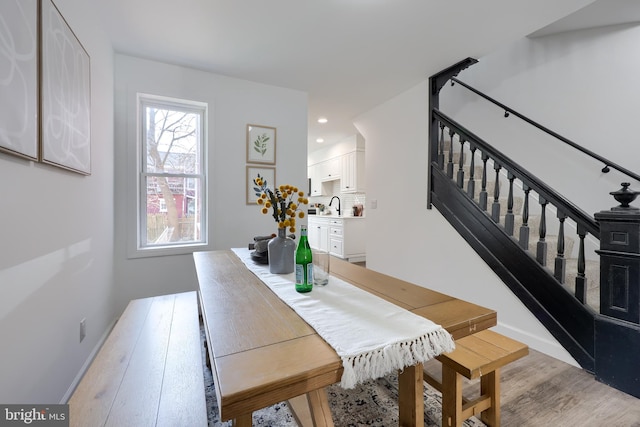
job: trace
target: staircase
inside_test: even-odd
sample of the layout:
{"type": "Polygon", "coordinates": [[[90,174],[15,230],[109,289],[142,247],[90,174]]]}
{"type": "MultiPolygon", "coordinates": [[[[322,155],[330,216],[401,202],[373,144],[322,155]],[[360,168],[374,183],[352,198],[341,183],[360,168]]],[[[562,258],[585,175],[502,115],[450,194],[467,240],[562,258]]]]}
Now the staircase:
{"type": "MultiPolygon", "coordinates": [[[[436,208],[583,368],[594,374],[596,379],[640,398],[640,365],[636,360],[640,349],[640,247],[628,254],[624,251],[640,238],[640,213],[628,208],[603,216],[599,222],[507,156],[439,110],[438,92],[446,82],[453,81],[481,94],[455,78],[460,71],[474,64],[476,60],[469,58],[446,69],[430,78],[430,102],[429,182],[428,205],[436,208]],[[622,247],[614,240],[623,235],[629,236],[622,247]],[[623,232],[612,230],[610,226],[624,228],[623,232]],[[607,230],[601,243],[601,227],[607,230]]],[[[639,181],[640,177],[535,123],[481,93],[484,98],[550,134],[560,140],[639,181]]]]}
{"type": "MultiPolygon", "coordinates": [[[[496,224],[517,242],[523,237],[520,232],[523,223],[524,195],[521,187],[517,187],[514,192],[511,211],[513,218],[512,227],[507,227],[509,198],[502,195],[505,188],[509,186],[507,173],[503,172],[499,174],[498,189],[499,218],[496,224]]],[[[597,242],[592,241],[588,250],[591,256],[585,259],[584,275],[586,280],[586,304],[597,313],[600,308],[600,261],[595,251],[597,242]]],[[[574,293],[575,280],[578,275],[578,245],[576,245],[576,225],[572,224],[573,233],[563,237],[565,260],[565,273],[562,277],[561,283],[567,292],[574,293]]],[[[545,253],[538,262],[553,276],[555,259],[557,255],[559,222],[556,215],[558,211],[554,210],[545,216],[546,233],[543,241],[546,245],[545,253]]],[[[539,200],[537,199],[530,205],[527,225],[529,230],[527,235],[529,242],[525,250],[530,256],[537,259],[537,251],[540,237],[541,213],[539,207],[539,200]]],[[[460,163],[461,152],[456,149],[459,145],[451,139],[445,139],[444,146],[449,148],[444,151],[445,160],[452,152],[452,160],[454,165],[463,165],[461,176],[466,177],[468,194],[469,177],[471,177],[470,162],[468,154],[460,163]]],[[[488,201],[491,206],[495,199],[495,176],[486,183],[488,201]]],[[[473,175],[475,179],[482,176],[482,167],[475,166],[473,175]]],[[[480,197],[478,191],[473,200],[480,207],[480,197]]],[[[489,170],[494,170],[494,164],[489,160],[487,166],[489,170]]],[[[480,157],[477,153],[473,164],[478,164],[480,157]]],[[[479,185],[480,181],[473,186],[479,185]]]]}

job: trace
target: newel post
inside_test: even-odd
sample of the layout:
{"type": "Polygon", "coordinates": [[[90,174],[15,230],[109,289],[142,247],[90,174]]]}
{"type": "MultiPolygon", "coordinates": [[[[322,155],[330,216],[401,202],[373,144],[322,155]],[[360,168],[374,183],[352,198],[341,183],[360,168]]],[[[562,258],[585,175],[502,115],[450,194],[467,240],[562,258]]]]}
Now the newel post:
{"type": "MultiPolygon", "coordinates": [[[[431,162],[437,162],[438,158],[438,128],[445,125],[440,123],[433,112],[439,109],[439,95],[440,91],[447,81],[453,77],[457,76],[459,72],[478,62],[476,59],[469,57],[433,75],[429,79],[429,138],[428,147],[429,190],[427,194],[427,208],[431,210],[432,202],[432,193],[433,188],[432,169],[435,165],[431,162]]],[[[450,151],[454,150],[452,145],[450,151]]],[[[453,139],[450,143],[453,144],[453,139]]]]}
{"type": "Polygon", "coordinates": [[[600,268],[600,290],[601,314],[595,317],[595,349],[594,372],[596,379],[634,396],[640,398],[640,365],[637,360],[640,353],[640,210],[629,205],[639,193],[629,189],[629,183],[622,183],[622,189],[611,193],[620,205],[609,210],[596,213],[595,218],[600,224],[600,268]]]}
{"type": "Polygon", "coordinates": [[[597,252],[600,256],[600,312],[604,315],[635,323],[640,325],[640,209],[629,205],[640,192],[630,191],[628,183],[622,183],[622,189],[611,193],[620,205],[594,215],[600,226],[600,248],[597,252]]]}

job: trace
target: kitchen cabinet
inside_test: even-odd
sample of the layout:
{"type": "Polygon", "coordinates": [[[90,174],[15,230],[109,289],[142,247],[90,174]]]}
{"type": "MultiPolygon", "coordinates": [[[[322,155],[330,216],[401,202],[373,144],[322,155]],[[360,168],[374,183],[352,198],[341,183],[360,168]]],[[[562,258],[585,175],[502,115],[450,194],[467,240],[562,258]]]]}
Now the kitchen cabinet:
{"type": "Polygon", "coordinates": [[[365,179],[365,141],[361,134],[355,134],[334,145],[307,154],[308,176],[312,179],[310,197],[317,196],[331,196],[338,192],[343,193],[364,193],[365,179]]]}
{"type": "Polygon", "coordinates": [[[340,219],[330,220],[329,235],[329,252],[333,255],[344,259],[344,224],[343,220],[340,219]]]}
{"type": "Polygon", "coordinates": [[[308,240],[311,247],[329,252],[329,219],[324,217],[310,215],[308,221],[308,240]]]}
{"type": "Polygon", "coordinates": [[[312,165],[308,167],[308,176],[311,180],[311,185],[310,192],[309,196],[324,196],[325,192],[323,187],[319,169],[318,164],[312,165]]]}
{"type": "Polygon", "coordinates": [[[326,250],[332,255],[352,262],[363,261],[366,259],[365,243],[365,219],[362,217],[335,217],[309,216],[308,239],[311,247],[317,249],[326,250]]]}
{"type": "Polygon", "coordinates": [[[319,163],[320,167],[321,179],[323,181],[330,181],[340,179],[341,175],[342,169],[341,157],[335,157],[319,163]]]}
{"type": "Polygon", "coordinates": [[[330,181],[339,180],[341,175],[342,169],[341,157],[336,157],[331,159],[330,159],[308,166],[308,176],[311,180],[311,191],[309,196],[324,196],[329,195],[331,186],[330,181]]]}
{"type": "Polygon", "coordinates": [[[364,184],[365,164],[364,151],[354,151],[341,156],[341,164],[342,168],[341,175],[341,184],[340,189],[341,193],[347,193],[364,192],[364,184]]]}

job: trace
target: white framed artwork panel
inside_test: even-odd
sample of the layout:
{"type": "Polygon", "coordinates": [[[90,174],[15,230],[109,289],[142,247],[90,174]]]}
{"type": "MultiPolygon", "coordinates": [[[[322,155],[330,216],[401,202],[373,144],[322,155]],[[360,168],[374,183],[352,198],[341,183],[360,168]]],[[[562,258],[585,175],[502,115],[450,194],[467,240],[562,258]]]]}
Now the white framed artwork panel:
{"type": "Polygon", "coordinates": [[[1,0],[0,5],[0,62],[0,151],[31,160],[38,160],[38,0],[1,0]]]}
{"type": "Polygon", "coordinates": [[[40,148],[41,162],[50,164],[85,175],[91,175],[90,103],[90,57],[69,26],[52,0],[42,0],[42,32],[41,59],[42,63],[41,90],[42,107],[40,148]]]}

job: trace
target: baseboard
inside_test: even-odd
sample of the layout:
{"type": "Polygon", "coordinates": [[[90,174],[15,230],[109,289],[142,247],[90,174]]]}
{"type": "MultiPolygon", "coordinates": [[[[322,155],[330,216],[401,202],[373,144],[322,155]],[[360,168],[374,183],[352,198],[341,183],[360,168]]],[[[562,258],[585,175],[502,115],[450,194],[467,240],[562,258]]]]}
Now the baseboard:
{"type": "Polygon", "coordinates": [[[109,326],[94,348],[78,373],[70,385],[67,391],[64,395],[60,403],[61,404],[66,404],[69,400],[84,375],[93,361],[117,322],[118,318],[115,318],[109,326]]]}
{"type": "Polygon", "coordinates": [[[498,322],[498,325],[492,329],[511,338],[525,343],[531,348],[576,367],[581,368],[579,364],[558,342],[550,341],[517,328],[498,322]]]}

